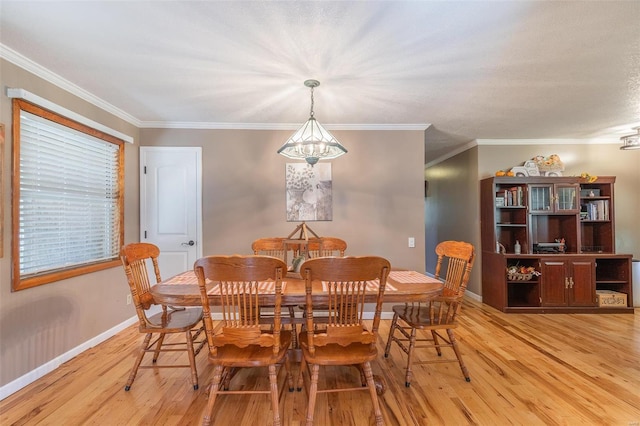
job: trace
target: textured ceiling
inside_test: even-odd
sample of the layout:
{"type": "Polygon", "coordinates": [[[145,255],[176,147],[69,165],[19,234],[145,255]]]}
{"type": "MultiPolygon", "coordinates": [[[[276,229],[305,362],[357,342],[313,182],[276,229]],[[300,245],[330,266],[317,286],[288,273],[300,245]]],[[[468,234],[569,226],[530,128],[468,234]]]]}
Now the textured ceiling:
{"type": "Polygon", "coordinates": [[[428,1],[327,2],[99,1],[0,1],[0,51],[9,61],[25,63],[77,88],[79,92],[109,105],[140,126],[271,128],[294,128],[309,116],[309,91],[302,82],[311,77],[322,82],[315,92],[315,116],[329,129],[368,128],[425,128],[430,125],[426,138],[427,157],[432,159],[474,139],[618,138],[640,123],[640,1],[569,2],[539,1],[488,2],[428,1]]]}

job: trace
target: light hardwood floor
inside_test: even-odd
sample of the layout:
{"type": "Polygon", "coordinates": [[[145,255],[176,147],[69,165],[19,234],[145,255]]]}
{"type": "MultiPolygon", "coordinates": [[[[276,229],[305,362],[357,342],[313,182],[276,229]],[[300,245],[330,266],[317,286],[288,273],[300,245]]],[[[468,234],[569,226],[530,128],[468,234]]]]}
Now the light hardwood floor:
{"type": "MultiPolygon", "coordinates": [[[[386,425],[611,425],[640,426],[640,308],[634,314],[597,315],[581,314],[504,314],[471,300],[466,300],[457,335],[472,380],[467,384],[456,364],[416,365],[412,386],[404,387],[404,354],[395,346],[387,360],[382,355],[390,320],[381,322],[380,356],[373,366],[374,373],[386,379],[387,391],[380,399],[386,425]]],[[[100,345],[85,352],[50,374],[0,402],[0,425],[197,425],[206,403],[206,388],[212,373],[204,350],[198,357],[200,389],[193,392],[187,369],[140,370],[130,392],[123,390],[134,357],[133,351],[142,339],[134,326],[100,345]]],[[[315,425],[373,425],[369,396],[365,391],[318,396],[315,425]]],[[[270,425],[272,419],[268,395],[219,397],[215,409],[215,425],[270,425]]],[[[287,392],[282,369],[278,380],[281,387],[280,407],[284,425],[303,425],[307,392],[287,392]]],[[[322,373],[321,385],[333,386],[347,380],[357,383],[359,376],[354,368],[333,368],[322,373]]],[[[268,386],[265,370],[241,372],[235,380],[245,382],[247,386],[268,386]]]]}

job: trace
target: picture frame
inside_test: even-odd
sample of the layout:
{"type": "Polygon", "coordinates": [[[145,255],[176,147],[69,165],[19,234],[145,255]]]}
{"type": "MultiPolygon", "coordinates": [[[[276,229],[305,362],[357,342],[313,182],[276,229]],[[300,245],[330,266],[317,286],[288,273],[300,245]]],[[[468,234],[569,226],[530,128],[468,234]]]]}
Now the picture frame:
{"type": "Polygon", "coordinates": [[[286,218],[288,222],[305,221],[332,221],[332,192],[331,163],[320,163],[312,165],[305,163],[285,163],[286,218]]]}

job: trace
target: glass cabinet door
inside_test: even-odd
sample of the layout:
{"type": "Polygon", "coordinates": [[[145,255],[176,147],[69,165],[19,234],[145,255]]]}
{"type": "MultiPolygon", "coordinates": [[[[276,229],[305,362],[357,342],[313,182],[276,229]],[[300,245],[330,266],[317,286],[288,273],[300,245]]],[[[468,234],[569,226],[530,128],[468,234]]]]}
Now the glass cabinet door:
{"type": "Polygon", "coordinates": [[[530,193],[530,212],[550,212],[552,208],[553,194],[553,185],[531,185],[529,193],[530,193]]]}
{"type": "Polygon", "coordinates": [[[550,184],[548,185],[530,185],[530,212],[537,212],[554,213],[563,212],[577,212],[579,208],[578,200],[577,196],[578,192],[578,185],[571,185],[550,184]]]}
{"type": "Polygon", "coordinates": [[[561,212],[577,211],[579,208],[577,197],[577,185],[557,185],[555,189],[555,207],[556,211],[561,212]]]}

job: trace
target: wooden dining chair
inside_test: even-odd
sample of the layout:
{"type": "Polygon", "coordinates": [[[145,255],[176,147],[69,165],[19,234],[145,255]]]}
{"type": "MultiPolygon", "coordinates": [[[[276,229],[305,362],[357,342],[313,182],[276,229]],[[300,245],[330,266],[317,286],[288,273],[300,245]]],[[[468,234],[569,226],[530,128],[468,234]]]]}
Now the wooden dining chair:
{"type": "Polygon", "coordinates": [[[383,425],[383,419],[378,399],[370,362],[377,357],[376,343],[381,312],[383,295],[390,266],[388,260],[378,257],[366,256],[364,257],[321,257],[308,260],[302,265],[301,272],[305,280],[306,298],[306,317],[305,328],[300,332],[299,341],[303,356],[298,378],[298,390],[302,388],[306,372],[309,378],[306,426],[313,425],[315,405],[317,393],[368,390],[371,397],[376,425],[383,425]],[[320,366],[341,366],[355,365],[361,369],[361,379],[357,387],[318,389],[319,371],[320,366]],[[318,327],[314,324],[313,281],[322,282],[324,292],[328,294],[327,298],[328,320],[318,327]],[[364,296],[367,286],[377,287],[377,300],[372,326],[369,330],[363,322],[364,296]]]}
{"type": "MultiPolygon", "coordinates": [[[[309,242],[308,247],[308,252],[309,258],[324,257],[333,256],[344,257],[347,247],[346,241],[336,237],[322,237],[320,238],[309,242]]],[[[316,315],[316,322],[318,322],[325,315],[319,315],[321,312],[326,315],[326,312],[328,308],[326,305],[322,305],[316,304],[314,308],[316,315]]],[[[298,306],[303,312],[303,317],[306,310],[305,304],[303,304],[298,306]]]]}
{"type": "Polygon", "coordinates": [[[281,237],[267,237],[263,238],[258,238],[252,242],[252,249],[255,255],[264,255],[269,256],[276,257],[284,261],[285,257],[286,247],[284,243],[285,238],[281,237]]]}
{"type": "MultiPolygon", "coordinates": [[[[262,255],[275,257],[284,261],[287,259],[286,253],[290,248],[286,246],[284,237],[266,237],[257,239],[252,242],[252,249],[255,255],[262,255]]],[[[297,347],[297,331],[295,321],[296,316],[295,311],[296,305],[283,305],[281,309],[286,309],[290,318],[282,322],[290,324],[294,341],[294,346],[297,347]]],[[[264,319],[274,316],[270,311],[274,309],[274,307],[265,305],[260,307],[262,310],[261,315],[264,319]]],[[[293,251],[294,258],[296,255],[295,251],[293,251]]],[[[287,270],[285,269],[285,275],[287,270]]]]}
{"type": "Polygon", "coordinates": [[[157,304],[150,293],[151,283],[149,278],[148,267],[153,269],[156,283],[161,281],[161,277],[158,262],[160,251],[157,246],[147,243],[132,243],[122,247],[120,254],[139,322],[139,330],[145,337],[137,356],[125,387],[126,392],[130,390],[139,368],[190,368],[192,382],[194,390],[198,390],[198,377],[195,358],[206,342],[204,338],[197,340],[203,331],[202,318],[202,309],[198,308],[180,309],[161,305],[161,312],[148,316],[147,310],[157,304]],[[157,360],[161,352],[174,352],[183,350],[188,354],[189,364],[171,365],[158,365],[157,360]],[[185,337],[184,342],[165,342],[166,334],[184,333],[185,337]],[[150,352],[154,354],[152,360],[152,365],[141,365],[145,355],[150,352]],[[157,335],[152,342],[153,334],[157,335]]]}
{"type": "Polygon", "coordinates": [[[336,237],[322,237],[317,241],[310,241],[308,245],[308,254],[310,258],[333,256],[344,257],[347,247],[346,241],[336,237]]]}
{"type": "Polygon", "coordinates": [[[425,303],[411,303],[393,306],[392,310],[394,314],[385,348],[385,357],[389,356],[391,343],[395,342],[407,355],[407,363],[405,381],[405,386],[410,387],[412,376],[412,365],[449,362],[458,362],[466,381],[470,381],[469,373],[462,359],[456,338],[453,330],[458,327],[458,316],[460,312],[463,298],[475,259],[475,251],[473,245],[465,242],[451,241],[443,241],[436,246],[437,261],[435,273],[436,278],[442,279],[444,283],[442,295],[431,299],[425,303]],[[414,355],[415,349],[424,348],[435,348],[438,358],[442,356],[441,347],[452,348],[457,358],[437,359],[423,359],[417,360],[414,355]],[[431,337],[418,337],[417,330],[430,332],[431,337]],[[442,271],[446,271],[445,275],[441,276],[442,271]],[[446,336],[441,332],[446,331],[446,336]]]}
{"type": "Polygon", "coordinates": [[[267,256],[235,256],[207,256],[196,261],[194,268],[199,284],[205,328],[209,349],[209,362],[214,366],[213,379],[209,389],[209,398],[203,418],[203,425],[210,425],[216,399],[219,393],[236,394],[271,394],[271,399],[274,425],[281,425],[279,410],[277,376],[277,365],[284,361],[290,392],[295,388],[290,370],[288,352],[292,340],[291,331],[282,330],[280,309],[282,292],[282,279],[287,267],[282,260],[267,256]],[[270,389],[265,391],[245,389],[229,390],[232,377],[237,369],[246,367],[268,367],[268,374],[270,389]],[[265,326],[261,324],[260,311],[260,294],[269,293],[275,295],[275,310],[272,324],[265,326]],[[216,304],[221,307],[222,319],[215,327],[210,310],[210,297],[216,297],[216,304]],[[208,294],[208,281],[210,284],[212,295],[208,294]]]}

